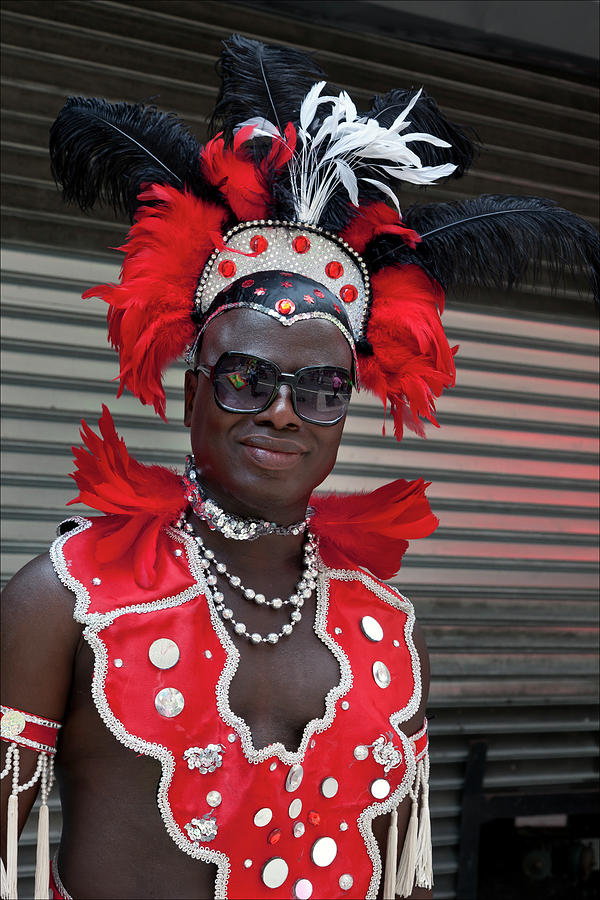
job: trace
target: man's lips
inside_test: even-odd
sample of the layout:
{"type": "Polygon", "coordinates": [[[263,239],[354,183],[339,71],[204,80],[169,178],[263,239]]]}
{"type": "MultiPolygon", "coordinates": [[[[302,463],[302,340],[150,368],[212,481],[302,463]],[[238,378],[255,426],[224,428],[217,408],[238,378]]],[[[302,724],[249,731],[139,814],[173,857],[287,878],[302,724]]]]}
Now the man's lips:
{"type": "Polygon", "coordinates": [[[286,469],[295,466],[306,450],[301,444],[285,439],[276,439],[261,435],[251,435],[240,441],[247,455],[255,464],[264,469],[286,469]]]}

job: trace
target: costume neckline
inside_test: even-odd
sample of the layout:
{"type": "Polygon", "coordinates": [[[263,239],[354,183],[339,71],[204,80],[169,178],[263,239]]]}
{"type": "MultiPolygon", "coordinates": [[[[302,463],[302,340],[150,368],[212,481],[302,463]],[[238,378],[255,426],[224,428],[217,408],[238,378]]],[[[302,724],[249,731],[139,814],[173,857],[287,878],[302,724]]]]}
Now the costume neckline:
{"type": "Polygon", "coordinates": [[[188,558],[192,575],[201,587],[201,591],[206,598],[213,629],[226,654],[226,661],[218,680],[216,691],[217,712],[222,721],[239,736],[242,749],[249,762],[256,763],[275,757],[285,764],[292,765],[303,761],[313,735],[326,731],[335,721],[337,702],[348,693],[353,684],[353,676],[348,658],[340,646],[328,633],[329,587],[330,578],[329,571],[317,552],[317,566],[318,570],[316,594],[317,600],[313,628],[317,636],[335,657],[340,669],[339,682],[330,689],[324,697],[325,711],[323,716],[313,718],[305,724],[300,742],[296,750],[288,750],[282,741],[275,741],[261,748],[255,746],[251,728],[244,718],[233,711],[230,704],[230,687],[239,665],[240,654],[215,607],[212,588],[206,583],[204,571],[200,566],[200,555],[196,544],[191,536],[183,535],[188,547],[188,558]]]}

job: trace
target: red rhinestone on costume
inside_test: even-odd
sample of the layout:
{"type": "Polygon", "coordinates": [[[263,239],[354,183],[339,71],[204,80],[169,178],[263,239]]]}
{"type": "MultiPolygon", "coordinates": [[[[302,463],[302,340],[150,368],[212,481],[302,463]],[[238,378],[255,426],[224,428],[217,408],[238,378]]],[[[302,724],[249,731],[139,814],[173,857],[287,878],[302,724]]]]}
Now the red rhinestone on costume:
{"type": "Polygon", "coordinates": [[[267,840],[270,845],[273,845],[280,841],[281,835],[281,828],[274,828],[268,835],[267,840]]]}
{"type": "Polygon", "coordinates": [[[341,309],[337,303],[334,303],[334,309],[339,313],[341,313],[341,309]]]}
{"type": "Polygon", "coordinates": [[[293,249],[298,253],[302,254],[307,252],[310,248],[310,242],[309,238],[304,235],[300,235],[295,237],[292,243],[293,249]]]}
{"type": "Polygon", "coordinates": [[[232,260],[226,259],[220,262],[218,268],[219,273],[224,277],[229,278],[233,277],[237,270],[236,264],[232,260]]]}
{"type": "Polygon", "coordinates": [[[336,279],[342,276],[344,270],[342,265],[339,261],[335,261],[335,260],[328,263],[325,268],[325,272],[329,278],[336,279]]]}
{"type": "Polygon", "coordinates": [[[307,294],[305,294],[303,298],[305,302],[310,304],[314,304],[315,300],[314,299],[311,295],[307,294]]]}
{"type": "Polygon", "coordinates": [[[257,254],[261,254],[266,250],[268,246],[268,242],[266,238],[262,235],[256,235],[251,238],[250,242],[250,246],[251,250],[257,254]]]}
{"type": "Polygon", "coordinates": [[[254,280],[252,279],[247,279],[243,282],[242,283],[242,287],[245,288],[252,286],[254,284],[254,280]]]}
{"type": "Polygon", "coordinates": [[[357,298],[358,294],[357,288],[353,284],[348,284],[341,288],[340,292],[340,296],[344,303],[351,303],[357,298]]]}
{"type": "Polygon", "coordinates": [[[314,826],[319,826],[321,818],[319,813],[313,810],[311,810],[308,814],[307,818],[309,823],[314,826]]]}
{"type": "Polygon", "coordinates": [[[314,293],[317,298],[322,299],[323,299],[325,295],[324,294],[320,289],[314,289],[314,293]]]}
{"type": "Polygon", "coordinates": [[[295,310],[295,305],[289,298],[283,298],[278,300],[275,306],[276,311],[283,315],[291,315],[295,310]]]}

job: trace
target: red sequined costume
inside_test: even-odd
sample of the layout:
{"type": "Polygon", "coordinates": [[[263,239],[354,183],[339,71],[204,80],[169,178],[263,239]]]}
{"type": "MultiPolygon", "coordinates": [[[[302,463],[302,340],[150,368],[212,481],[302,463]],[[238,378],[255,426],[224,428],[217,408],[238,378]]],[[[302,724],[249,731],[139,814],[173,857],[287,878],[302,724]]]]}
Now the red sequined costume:
{"type": "Polygon", "coordinates": [[[163,767],[157,800],[168,834],[184,852],[195,858],[218,864],[215,897],[291,897],[295,883],[308,878],[317,897],[376,897],[383,867],[371,827],[372,818],[394,809],[413,787],[427,750],[426,729],[410,738],[401,727],[417,710],[421,697],[419,660],[411,637],[415,617],[410,602],[360,569],[334,569],[320,561],[315,632],[339,661],[341,681],[327,694],[324,716],[307,724],[298,750],[289,751],[281,743],[255,749],[249,727],[229,708],[228,689],[240,657],[221,618],[216,614],[194,540],[174,527],[161,530],[157,544],[158,588],[141,589],[126,558],[106,566],[95,563],[97,542],[114,527],[114,516],[91,520],[77,517],[73,529],[57,539],[50,553],[59,578],[76,595],[75,614],[96,657],[92,694],[100,715],[114,736],[131,750],[157,758],[163,767]],[[177,645],[178,660],[168,668],[157,667],[148,656],[153,642],[167,637],[177,645]],[[156,697],[163,691],[173,713],[170,717],[157,711],[156,697]],[[364,622],[365,615],[377,620],[383,636],[372,623],[364,622]]]}

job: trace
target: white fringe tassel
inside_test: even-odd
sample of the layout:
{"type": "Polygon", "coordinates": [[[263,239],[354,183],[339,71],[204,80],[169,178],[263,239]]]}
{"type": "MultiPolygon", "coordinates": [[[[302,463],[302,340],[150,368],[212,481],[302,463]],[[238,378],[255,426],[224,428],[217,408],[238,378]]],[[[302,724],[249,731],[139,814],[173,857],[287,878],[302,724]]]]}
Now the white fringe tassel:
{"type": "Polygon", "coordinates": [[[433,874],[431,828],[429,805],[429,759],[427,755],[423,762],[423,769],[421,775],[421,803],[420,818],[417,841],[416,882],[417,886],[429,889],[433,888],[433,874]]]}
{"type": "Polygon", "coordinates": [[[8,882],[7,875],[3,860],[0,857],[0,895],[3,900],[8,900],[8,882]]]}
{"type": "Polygon", "coordinates": [[[395,896],[396,873],[397,861],[398,831],[397,823],[398,817],[396,808],[391,812],[391,818],[387,836],[386,858],[383,893],[383,900],[394,900],[395,896]]]}
{"type": "Polygon", "coordinates": [[[49,809],[47,803],[48,795],[52,784],[53,766],[53,761],[45,756],[41,776],[41,804],[38,817],[37,846],[35,879],[34,900],[46,900],[48,893],[49,877],[50,873],[49,846],[49,809]]]}
{"type": "Polygon", "coordinates": [[[418,782],[419,778],[417,773],[414,790],[410,792],[412,801],[409,821],[397,874],[395,889],[397,895],[404,898],[409,898],[414,888],[417,851],[417,842],[418,782]]]}
{"type": "Polygon", "coordinates": [[[7,863],[6,867],[7,873],[7,890],[8,900],[16,900],[17,896],[17,866],[18,844],[18,795],[14,793],[9,796],[8,805],[7,840],[6,855],[7,863]]]}

